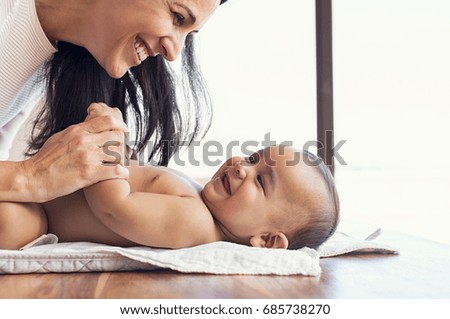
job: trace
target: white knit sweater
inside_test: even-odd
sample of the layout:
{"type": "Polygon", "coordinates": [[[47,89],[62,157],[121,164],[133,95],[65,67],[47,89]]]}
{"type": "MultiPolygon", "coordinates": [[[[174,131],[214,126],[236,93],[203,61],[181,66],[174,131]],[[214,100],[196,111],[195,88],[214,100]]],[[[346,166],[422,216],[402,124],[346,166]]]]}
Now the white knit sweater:
{"type": "Polygon", "coordinates": [[[0,7],[0,160],[8,158],[13,139],[40,95],[34,84],[37,71],[40,67],[56,50],[48,40],[38,20],[34,0],[0,0],[0,7]]]}

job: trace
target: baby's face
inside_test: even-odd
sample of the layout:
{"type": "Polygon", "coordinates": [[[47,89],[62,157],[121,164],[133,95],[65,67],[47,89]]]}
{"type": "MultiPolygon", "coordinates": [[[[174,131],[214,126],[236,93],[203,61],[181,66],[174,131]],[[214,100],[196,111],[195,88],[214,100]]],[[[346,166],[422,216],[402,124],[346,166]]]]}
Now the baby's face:
{"type": "Polygon", "coordinates": [[[283,220],[288,221],[288,211],[292,209],[293,203],[308,197],[306,185],[312,167],[307,167],[298,152],[291,148],[277,146],[258,151],[248,158],[234,157],[226,161],[205,186],[202,192],[203,200],[213,215],[218,225],[227,237],[232,241],[244,244],[249,244],[249,239],[253,236],[275,231],[284,231],[278,221],[283,220]]]}

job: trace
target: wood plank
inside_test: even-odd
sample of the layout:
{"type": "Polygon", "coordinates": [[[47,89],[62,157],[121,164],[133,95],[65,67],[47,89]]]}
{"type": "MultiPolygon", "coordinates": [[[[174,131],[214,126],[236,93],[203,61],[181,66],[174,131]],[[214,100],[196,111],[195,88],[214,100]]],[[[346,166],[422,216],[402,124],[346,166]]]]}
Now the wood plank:
{"type": "Polygon", "coordinates": [[[72,274],[32,274],[10,275],[0,275],[0,298],[12,298],[16,299],[23,298],[31,299],[50,298],[94,298],[94,295],[100,273],[76,273],[72,274]]]}

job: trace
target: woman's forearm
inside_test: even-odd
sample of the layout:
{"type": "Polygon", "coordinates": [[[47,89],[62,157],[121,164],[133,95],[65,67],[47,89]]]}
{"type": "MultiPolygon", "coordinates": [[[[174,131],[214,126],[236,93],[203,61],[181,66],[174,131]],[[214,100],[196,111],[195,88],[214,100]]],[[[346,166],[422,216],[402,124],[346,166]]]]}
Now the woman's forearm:
{"type": "Polygon", "coordinates": [[[118,163],[123,156],[123,143],[126,126],[122,120],[115,115],[118,111],[111,108],[93,103],[90,107],[94,107],[97,115],[91,119],[81,123],[73,125],[51,136],[35,155],[22,162],[0,162],[0,200],[5,201],[28,202],[42,203],[66,195],[103,180],[128,177],[128,170],[118,163]],[[114,154],[120,154],[119,160],[104,151],[102,145],[113,143],[117,146],[114,154]]]}

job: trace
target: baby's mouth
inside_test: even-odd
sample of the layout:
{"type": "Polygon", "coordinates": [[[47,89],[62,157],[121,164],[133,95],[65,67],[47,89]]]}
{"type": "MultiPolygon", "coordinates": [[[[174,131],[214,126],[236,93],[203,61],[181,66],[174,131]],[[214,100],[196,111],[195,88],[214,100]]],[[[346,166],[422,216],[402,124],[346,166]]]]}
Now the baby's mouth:
{"type": "Polygon", "coordinates": [[[142,62],[147,58],[148,58],[150,54],[144,42],[138,37],[136,38],[135,39],[134,46],[138,57],[141,62],[142,62]]]}
{"type": "Polygon", "coordinates": [[[222,181],[222,183],[226,192],[230,195],[231,195],[231,188],[228,174],[226,173],[224,173],[221,179],[222,181]]]}

